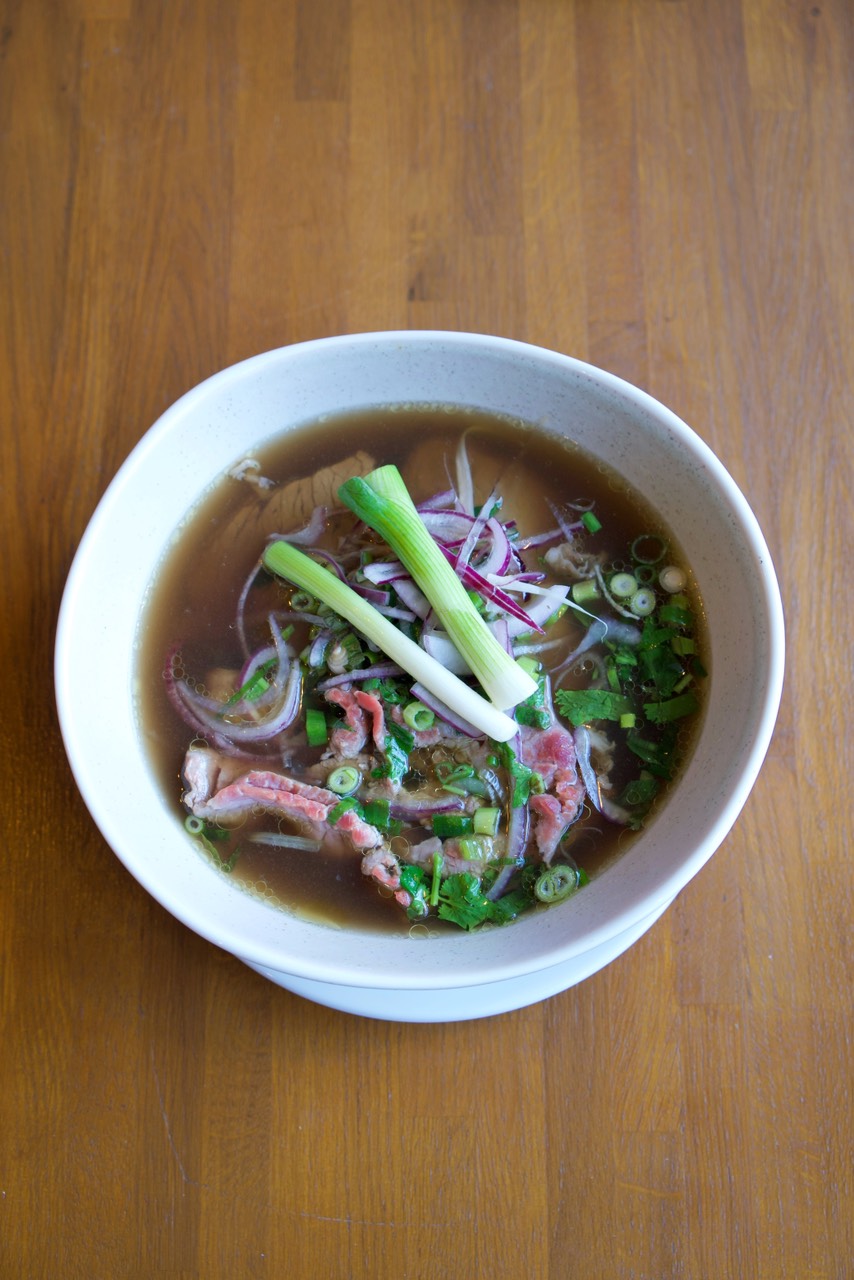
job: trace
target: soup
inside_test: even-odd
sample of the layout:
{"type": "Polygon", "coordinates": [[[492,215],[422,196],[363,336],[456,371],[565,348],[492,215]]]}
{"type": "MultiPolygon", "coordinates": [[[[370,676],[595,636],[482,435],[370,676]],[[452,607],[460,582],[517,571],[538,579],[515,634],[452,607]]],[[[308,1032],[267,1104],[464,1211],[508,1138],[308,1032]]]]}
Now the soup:
{"type": "Polygon", "coordinates": [[[416,405],[366,410],[306,425],[237,464],[188,518],[150,591],[140,631],[140,718],[154,767],[189,836],[214,869],[270,904],[332,926],[399,931],[486,928],[565,901],[608,865],[655,815],[689,753],[703,702],[702,608],[678,548],[658,517],[623,479],[560,437],[470,409],[416,405]]]}

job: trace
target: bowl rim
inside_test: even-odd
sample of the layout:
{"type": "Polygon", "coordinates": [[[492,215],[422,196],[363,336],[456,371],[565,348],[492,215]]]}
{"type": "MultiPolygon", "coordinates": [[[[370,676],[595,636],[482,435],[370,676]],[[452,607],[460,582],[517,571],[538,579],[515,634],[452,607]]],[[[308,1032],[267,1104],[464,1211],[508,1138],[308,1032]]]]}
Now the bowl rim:
{"type": "MultiPolygon", "coordinates": [[[[609,917],[608,922],[586,930],[581,946],[570,937],[551,951],[545,964],[539,955],[443,975],[438,982],[436,972],[395,974],[394,988],[407,989],[484,985],[556,965],[630,928],[660,903],[672,900],[715,852],[735,823],[753,787],[770,744],[781,699],[785,664],[785,627],[780,592],[768,546],[749,503],[721,461],[703,439],[676,414],[644,390],[607,371],[563,353],[510,338],[452,330],[382,330],[318,338],[274,348],[231,364],[196,384],[165,409],[128,454],[98,502],[79,543],[68,574],[57,621],[54,666],[56,701],[61,732],[72,773],[90,814],[114,853],[143,887],[175,917],[209,941],[251,963],[317,981],[362,987],[389,986],[386,966],[378,964],[376,972],[342,970],[340,962],[304,962],[299,955],[283,956],[278,948],[247,938],[242,930],[212,929],[203,912],[170,895],[169,888],[128,855],[122,828],[105,813],[79,754],[72,694],[73,674],[68,661],[78,582],[85,573],[89,554],[140,461],[203,400],[236,380],[248,378],[267,365],[317,351],[334,354],[335,349],[374,345],[415,348],[440,344],[457,349],[487,350],[511,358],[559,366],[606,388],[662,422],[688,448],[712,478],[739,522],[741,534],[750,549],[762,588],[761,606],[768,637],[768,668],[763,674],[765,685],[751,745],[742,769],[717,817],[695,849],[661,879],[654,896],[647,895],[609,917]]],[[[519,921],[513,930],[524,928],[526,921],[519,921]]]]}

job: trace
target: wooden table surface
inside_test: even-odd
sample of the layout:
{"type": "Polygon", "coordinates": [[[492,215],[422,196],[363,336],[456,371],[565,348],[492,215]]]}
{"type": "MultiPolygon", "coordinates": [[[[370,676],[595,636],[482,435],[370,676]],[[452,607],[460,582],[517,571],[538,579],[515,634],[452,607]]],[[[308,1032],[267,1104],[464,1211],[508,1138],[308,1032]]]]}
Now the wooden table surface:
{"type": "Polygon", "coordinates": [[[825,1280],[854,1276],[851,1104],[851,553],[854,10],[849,0],[189,0],[3,0],[0,39],[0,251],[2,327],[2,874],[0,895],[0,1275],[4,1277],[480,1277],[825,1280]],[[324,334],[404,327],[491,331],[568,352],[637,382],[675,410],[715,449],[746,493],[770,542],[786,603],[789,650],[786,693],[766,765],[739,822],[716,855],[639,944],[602,972],[550,1001],[485,1021],[409,1026],[336,1013],[277,988],[178,924],[135,883],[99,836],[73,785],[56,723],[51,672],[54,627],[65,574],[93,508],[121,461],[158,414],[201,378],[252,353],[324,334]]]}

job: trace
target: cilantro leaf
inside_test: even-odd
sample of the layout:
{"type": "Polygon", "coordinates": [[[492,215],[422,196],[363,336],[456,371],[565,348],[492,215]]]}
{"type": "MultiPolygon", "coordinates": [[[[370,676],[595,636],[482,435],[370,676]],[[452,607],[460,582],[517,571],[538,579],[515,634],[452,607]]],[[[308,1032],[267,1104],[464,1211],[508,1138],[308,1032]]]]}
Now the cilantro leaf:
{"type": "Polygon", "coordinates": [[[620,693],[607,689],[592,689],[570,690],[561,689],[556,692],[555,698],[558,708],[576,728],[596,719],[611,720],[619,720],[622,715],[633,711],[633,705],[630,699],[620,693]]]}
{"type": "Polygon", "coordinates": [[[509,743],[497,744],[502,762],[510,775],[511,789],[511,808],[518,808],[527,804],[533,783],[533,790],[538,789],[534,780],[534,771],[520,760],[509,743]]]}
{"type": "Polygon", "coordinates": [[[401,782],[409,770],[409,755],[414,745],[414,737],[409,731],[389,719],[386,723],[385,747],[383,753],[384,758],[382,764],[372,771],[374,777],[388,777],[395,783],[401,782]]]}

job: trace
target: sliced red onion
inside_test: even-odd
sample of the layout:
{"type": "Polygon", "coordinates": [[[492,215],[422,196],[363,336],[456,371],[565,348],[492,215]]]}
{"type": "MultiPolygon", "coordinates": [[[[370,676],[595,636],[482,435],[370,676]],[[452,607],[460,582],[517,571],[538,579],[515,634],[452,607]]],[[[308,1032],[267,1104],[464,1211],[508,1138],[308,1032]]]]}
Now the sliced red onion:
{"type": "Polygon", "coordinates": [[[466,538],[475,518],[458,510],[435,510],[421,512],[422,519],[429,532],[437,541],[449,543],[462,543],[466,538]]]}
{"type": "Polygon", "coordinates": [[[565,536],[562,528],[556,528],[552,530],[520,539],[514,544],[517,551],[522,551],[541,547],[558,540],[565,536]]]}
{"type": "Polygon", "coordinates": [[[311,552],[313,557],[325,562],[325,566],[337,575],[341,581],[347,583],[347,577],[344,569],[338,559],[329,552],[319,547],[312,547],[311,552]]]}
{"type": "Polygon", "coordinates": [[[417,508],[419,514],[438,509],[454,509],[456,505],[457,501],[456,493],[453,489],[449,489],[433,496],[418,504],[417,508]]]}
{"type": "Polygon", "coordinates": [[[495,881],[486,894],[487,898],[494,901],[501,897],[506,890],[511,879],[524,861],[524,855],[528,840],[530,820],[528,805],[522,805],[510,809],[508,822],[506,862],[495,881]]]}
{"type": "Polygon", "coordinates": [[[258,669],[276,655],[276,647],[269,645],[257,651],[245,664],[238,677],[238,688],[242,688],[252,677],[258,669]]]}
{"type": "Polygon", "coordinates": [[[308,666],[313,669],[323,667],[327,650],[332,639],[332,631],[322,631],[315,637],[310,646],[308,656],[308,666]]]}
{"type": "Polygon", "coordinates": [[[395,619],[399,621],[410,622],[416,622],[418,615],[412,611],[398,607],[383,604],[379,604],[374,606],[378,612],[389,618],[395,619]]]}
{"type": "Polygon", "coordinates": [[[490,630],[498,642],[505,651],[512,656],[512,646],[508,622],[506,619],[499,618],[487,624],[490,630]]]}
{"type": "MultiPolygon", "coordinates": [[[[477,591],[486,601],[524,623],[527,630],[542,630],[539,624],[506,593],[502,589],[495,587],[470,566],[461,566],[460,577],[464,584],[477,591]]],[[[453,564],[455,558],[442,546],[443,555],[453,564]]]]}
{"type": "Polygon", "coordinates": [[[457,569],[469,563],[486,524],[490,512],[497,498],[497,494],[494,489],[482,507],[480,512],[473,521],[457,556],[456,563],[457,569]]]}
{"type": "Polygon", "coordinates": [[[402,668],[391,662],[384,663],[345,672],[328,678],[318,683],[317,688],[320,692],[342,685],[374,678],[381,679],[395,677],[403,674],[402,668]]]}
{"type": "Polygon", "coordinates": [[[456,488],[459,502],[465,512],[474,513],[474,491],[472,474],[466,446],[465,432],[460,438],[455,458],[457,483],[456,488]]]}
{"type": "Polygon", "coordinates": [[[239,640],[244,657],[248,660],[250,655],[245,633],[245,612],[248,596],[262,567],[262,562],[260,557],[255,563],[240,592],[238,599],[236,611],[236,628],[239,640]]]}
{"type": "Polygon", "coordinates": [[[491,537],[491,546],[485,557],[474,566],[481,575],[488,578],[493,574],[504,574],[513,560],[513,550],[505,528],[496,518],[490,517],[486,522],[486,527],[491,537]]]}
{"type": "Polygon", "coordinates": [[[370,587],[358,582],[350,584],[355,592],[370,603],[376,607],[385,606],[389,604],[390,596],[390,592],[376,587],[370,587]]]}
{"type": "Polygon", "coordinates": [[[431,610],[430,602],[423,594],[412,580],[408,578],[403,578],[395,582],[395,589],[399,597],[406,607],[412,611],[417,617],[423,620],[427,618],[431,610]]]}
{"type": "Polygon", "coordinates": [[[578,767],[589,799],[598,812],[602,812],[602,805],[600,795],[600,787],[590,760],[590,737],[589,732],[583,725],[574,730],[573,738],[575,745],[578,767]]]}
{"type": "MultiPolygon", "coordinates": [[[[549,501],[549,506],[560,528],[562,534],[565,539],[571,543],[574,539],[574,533],[584,527],[581,520],[572,523],[568,523],[559,509],[555,504],[549,501]]],[[[589,507],[583,508],[576,507],[575,509],[582,510],[589,510],[589,507]]],[[[574,504],[566,504],[571,506],[574,504]]]]}
{"type": "Polygon", "coordinates": [[[308,523],[302,528],[292,531],[274,535],[275,540],[280,540],[295,544],[313,546],[320,541],[325,530],[328,512],[324,506],[316,506],[313,511],[308,523]]]}
{"type": "Polygon", "coordinates": [[[405,820],[409,819],[416,820],[436,814],[442,814],[461,811],[464,807],[463,799],[455,797],[427,797],[419,799],[402,799],[399,792],[396,800],[390,803],[389,812],[392,818],[405,820]]]}
{"type": "Polygon", "coordinates": [[[368,563],[362,567],[362,572],[369,581],[376,585],[382,585],[395,582],[397,579],[409,577],[408,572],[399,561],[378,561],[368,563]]]}
{"type": "Polygon", "coordinates": [[[187,710],[196,717],[204,731],[215,734],[225,741],[240,744],[271,741],[293,723],[299,710],[301,695],[301,677],[299,663],[293,662],[290,667],[278,707],[268,716],[255,722],[238,724],[222,719],[223,704],[219,704],[219,713],[211,713],[204,705],[199,695],[183,681],[174,681],[175,691],[187,710]]]}
{"type": "Polygon", "coordinates": [[[482,731],[467,721],[420,683],[414,683],[411,688],[412,695],[434,712],[440,718],[462,734],[475,738],[483,737],[482,731]]]}
{"type": "Polygon", "coordinates": [[[520,620],[515,617],[510,619],[508,623],[511,636],[515,637],[527,631],[543,632],[543,626],[566,601],[569,588],[563,585],[557,585],[538,595],[534,602],[528,605],[526,617],[529,625],[520,625],[520,620]]]}
{"type": "Polygon", "coordinates": [[[420,640],[421,645],[430,656],[435,658],[447,670],[456,675],[467,675],[471,674],[470,668],[465,659],[444,631],[436,630],[429,630],[425,628],[422,632],[420,640]]]}
{"type": "Polygon", "coordinates": [[[494,586],[510,590],[514,590],[536,594],[538,588],[540,593],[548,589],[539,586],[547,576],[544,572],[532,570],[522,570],[509,574],[484,574],[494,586]]]}

